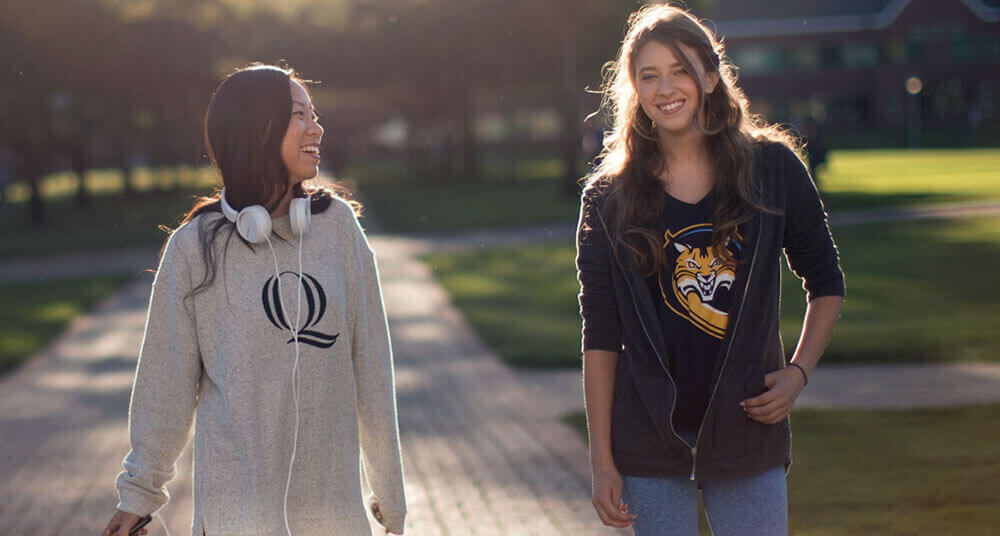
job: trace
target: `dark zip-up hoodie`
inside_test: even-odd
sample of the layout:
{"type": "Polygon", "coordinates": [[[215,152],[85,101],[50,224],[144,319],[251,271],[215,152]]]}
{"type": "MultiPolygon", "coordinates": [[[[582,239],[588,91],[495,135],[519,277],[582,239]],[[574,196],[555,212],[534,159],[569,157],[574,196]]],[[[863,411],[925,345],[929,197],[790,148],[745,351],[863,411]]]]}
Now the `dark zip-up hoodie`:
{"type": "Polygon", "coordinates": [[[802,162],[790,149],[778,143],[764,142],[755,147],[755,179],[760,186],[765,206],[778,209],[779,214],[758,213],[740,229],[748,246],[745,262],[739,264],[728,326],[712,380],[713,392],[695,444],[689,445],[675,433],[671,417],[676,401],[676,386],[668,371],[665,340],[653,300],[625,248],[617,259],[614,253],[609,225],[611,207],[604,188],[592,184],[583,193],[577,239],[577,259],[584,350],[599,349],[621,352],[615,376],[611,433],[613,457],[619,470],[627,475],[714,478],[746,475],[791,462],[789,419],[770,426],[747,418],[738,402],[765,392],[764,375],[786,366],[779,329],[780,257],[783,250],[793,272],[804,281],[808,301],[822,296],[846,294],[837,251],[818,192],[802,162]]]}

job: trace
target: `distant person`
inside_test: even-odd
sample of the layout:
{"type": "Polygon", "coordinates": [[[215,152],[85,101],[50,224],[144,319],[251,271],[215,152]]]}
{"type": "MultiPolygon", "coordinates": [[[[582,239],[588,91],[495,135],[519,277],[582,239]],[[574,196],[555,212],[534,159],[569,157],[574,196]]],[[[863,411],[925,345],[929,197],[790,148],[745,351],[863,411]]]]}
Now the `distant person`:
{"type": "Polygon", "coordinates": [[[828,151],[821,121],[811,116],[807,116],[804,120],[804,124],[806,143],[806,149],[810,173],[814,181],[819,182],[819,178],[818,171],[820,166],[827,164],[827,153],[828,151]]]}
{"type": "Polygon", "coordinates": [[[846,287],[821,200],[789,137],[771,125],[750,118],[747,99],[738,87],[722,46],[706,27],[686,12],[667,5],[649,5],[634,13],[604,94],[615,124],[600,165],[589,178],[582,197],[577,260],[583,328],[584,382],[593,482],[593,504],[604,525],[633,528],[637,535],[697,535],[699,489],[715,536],[788,534],[786,472],[791,461],[789,414],[832,335],[846,287]],[[804,281],[809,302],[802,335],[789,364],[785,360],[779,328],[781,253],[786,252],[792,268],[804,281]]]}
{"type": "Polygon", "coordinates": [[[116,484],[121,502],[103,534],[124,536],[141,518],[159,510],[169,498],[165,485],[175,474],[175,465],[194,419],[194,505],[192,535],[239,534],[310,536],[371,533],[366,507],[388,533],[403,534],[405,504],[395,402],[392,358],[374,256],[358,223],[353,206],[325,188],[304,186],[302,182],[317,175],[322,130],[303,82],[290,70],[255,63],[228,76],[213,94],[205,117],[204,134],[207,152],[222,176],[222,193],[200,199],[165,244],[155,279],[128,415],[131,446],[116,484]],[[362,497],[362,477],[373,494],[362,497]]]}

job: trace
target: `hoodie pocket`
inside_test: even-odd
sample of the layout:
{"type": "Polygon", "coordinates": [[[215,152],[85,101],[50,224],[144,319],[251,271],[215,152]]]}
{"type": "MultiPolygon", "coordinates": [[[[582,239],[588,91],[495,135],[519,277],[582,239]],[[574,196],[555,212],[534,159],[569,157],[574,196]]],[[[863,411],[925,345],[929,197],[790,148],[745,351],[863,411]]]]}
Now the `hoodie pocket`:
{"type": "Polygon", "coordinates": [[[766,373],[762,364],[758,364],[748,369],[748,373],[743,385],[743,393],[746,398],[750,398],[758,396],[767,391],[765,379],[766,373]]]}
{"type": "MultiPolygon", "coordinates": [[[[767,446],[777,426],[757,421],[747,416],[744,423],[745,427],[744,433],[745,441],[750,449],[756,451],[767,446]]],[[[767,373],[764,364],[755,364],[751,369],[744,383],[744,394],[746,399],[758,396],[764,393],[768,390],[766,386],[765,377],[767,373]]]]}

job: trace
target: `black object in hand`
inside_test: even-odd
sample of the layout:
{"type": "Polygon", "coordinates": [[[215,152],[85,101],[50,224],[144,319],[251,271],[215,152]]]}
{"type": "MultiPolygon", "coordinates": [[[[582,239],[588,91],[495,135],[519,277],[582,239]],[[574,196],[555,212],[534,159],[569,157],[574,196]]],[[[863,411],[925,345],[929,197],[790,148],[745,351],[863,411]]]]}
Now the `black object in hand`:
{"type": "Polygon", "coordinates": [[[133,536],[138,533],[141,529],[151,522],[152,518],[151,514],[141,519],[136,525],[131,528],[128,534],[129,536],[133,536]]]}

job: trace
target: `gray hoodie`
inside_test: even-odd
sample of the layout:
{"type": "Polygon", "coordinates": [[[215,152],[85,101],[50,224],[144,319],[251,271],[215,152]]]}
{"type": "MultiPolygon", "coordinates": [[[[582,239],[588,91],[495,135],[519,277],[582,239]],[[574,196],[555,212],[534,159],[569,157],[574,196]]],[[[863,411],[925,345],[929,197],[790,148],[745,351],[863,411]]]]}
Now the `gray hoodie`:
{"type": "Polygon", "coordinates": [[[154,283],[130,406],[129,427],[132,448],[117,479],[119,509],[142,516],[160,509],[170,498],[164,486],[176,473],[176,461],[187,441],[195,414],[193,535],[285,536],[283,502],[295,427],[292,376],[295,348],[288,326],[296,323],[296,288],[301,291],[299,420],[296,455],[288,498],[288,521],[293,536],[370,534],[365,508],[377,501],[386,528],[401,534],[406,513],[397,425],[391,349],[374,256],[349,205],[336,198],[326,211],[312,215],[312,228],[302,241],[303,285],[298,284],[298,237],[291,233],[288,216],[274,219],[271,239],[277,259],[283,301],[288,310],[283,312],[276,295],[274,260],[266,243],[250,248],[223,227],[216,244],[217,279],[207,290],[185,300],[185,295],[202,281],[205,270],[198,238],[199,227],[214,223],[221,214],[207,212],[177,229],[168,241],[154,283]],[[373,495],[362,498],[362,470],[373,495]]]}

